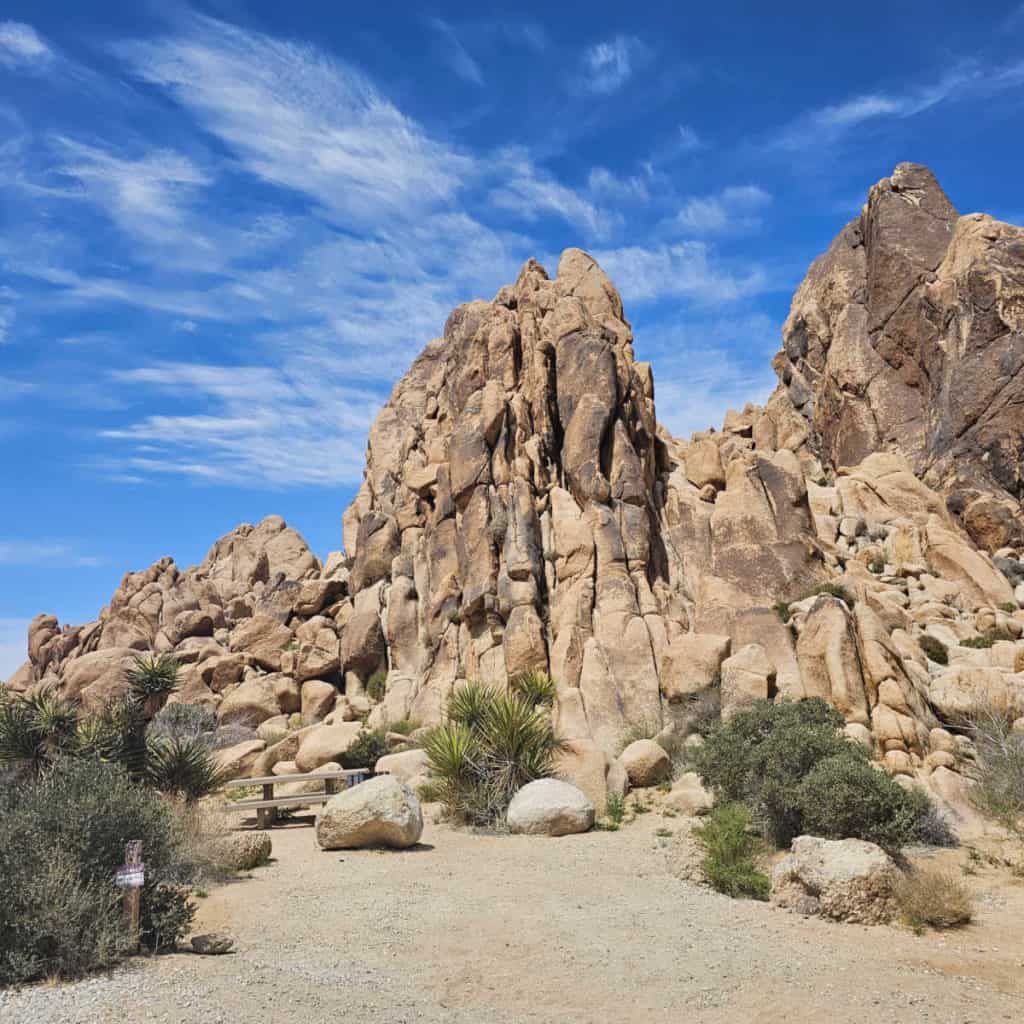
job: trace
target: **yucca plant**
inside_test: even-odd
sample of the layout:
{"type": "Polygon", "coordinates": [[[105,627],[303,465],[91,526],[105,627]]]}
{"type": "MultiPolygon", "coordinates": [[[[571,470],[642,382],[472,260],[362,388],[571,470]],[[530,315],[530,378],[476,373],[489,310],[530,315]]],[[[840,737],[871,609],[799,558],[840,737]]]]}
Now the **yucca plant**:
{"type": "Polygon", "coordinates": [[[151,655],[134,656],[132,668],[126,672],[131,694],[142,702],[148,718],[157,713],[166,701],[167,697],[178,688],[179,661],[169,654],[151,655]]]}
{"type": "Polygon", "coordinates": [[[146,735],[147,715],[143,700],[130,692],[121,697],[110,700],[99,711],[80,722],[76,735],[75,752],[122,765],[135,780],[145,779],[148,754],[146,735]]]}
{"type": "Polygon", "coordinates": [[[557,695],[557,688],[553,679],[545,673],[538,671],[529,671],[513,677],[510,681],[510,689],[521,696],[530,706],[553,706],[557,695]]]}
{"type": "Polygon", "coordinates": [[[146,780],[158,791],[192,802],[208,795],[220,787],[227,778],[225,771],[218,766],[208,744],[200,737],[184,738],[155,737],[147,744],[146,769],[146,780]]]}
{"type": "Polygon", "coordinates": [[[528,782],[552,774],[554,755],[562,745],[553,730],[549,716],[518,693],[501,693],[493,687],[470,682],[454,693],[447,708],[448,721],[426,737],[424,747],[438,796],[452,817],[469,824],[486,826],[500,823],[515,792],[528,782]]]}
{"type": "Polygon", "coordinates": [[[477,682],[467,682],[453,692],[447,703],[446,712],[448,721],[465,726],[472,731],[479,729],[488,709],[498,697],[498,691],[495,687],[477,682]]]}
{"type": "Polygon", "coordinates": [[[46,686],[28,695],[0,695],[0,768],[10,769],[20,774],[38,775],[55,763],[62,753],[72,746],[78,718],[78,707],[76,702],[62,695],[52,686],[46,686]]]}

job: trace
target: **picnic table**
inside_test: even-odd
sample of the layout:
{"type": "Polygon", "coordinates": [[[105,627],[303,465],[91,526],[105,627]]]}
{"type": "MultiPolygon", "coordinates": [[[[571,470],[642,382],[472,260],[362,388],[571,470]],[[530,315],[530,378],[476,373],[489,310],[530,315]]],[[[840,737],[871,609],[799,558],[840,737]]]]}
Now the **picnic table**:
{"type": "Polygon", "coordinates": [[[372,773],[369,768],[356,768],[238,779],[230,781],[224,785],[224,789],[262,786],[263,798],[249,798],[235,802],[234,807],[241,809],[256,809],[258,825],[262,830],[271,827],[276,819],[276,809],[323,803],[339,791],[339,783],[344,781],[346,786],[358,784],[372,773]],[[274,797],[274,787],[278,784],[311,781],[324,781],[324,791],[298,794],[282,797],[274,797]]]}

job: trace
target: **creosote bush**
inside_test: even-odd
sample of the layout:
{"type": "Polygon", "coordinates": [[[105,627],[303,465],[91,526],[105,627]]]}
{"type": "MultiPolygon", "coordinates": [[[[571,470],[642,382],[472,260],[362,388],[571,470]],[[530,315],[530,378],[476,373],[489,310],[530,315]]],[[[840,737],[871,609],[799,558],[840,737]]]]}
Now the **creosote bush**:
{"type": "Polygon", "coordinates": [[[758,829],[777,846],[785,847],[799,834],[812,834],[830,838],[863,838],[895,851],[908,842],[922,840],[933,819],[930,802],[921,794],[907,791],[882,772],[872,768],[866,751],[840,734],[844,718],[825,701],[817,698],[799,702],[757,702],[712,729],[694,756],[698,771],[720,802],[741,802],[746,804],[758,829]]]}
{"type": "Polygon", "coordinates": [[[1013,716],[992,704],[977,708],[970,718],[962,723],[975,743],[976,756],[974,768],[975,784],[972,788],[972,799],[980,811],[1024,840],[1024,734],[1013,731],[1013,716]]]}
{"type": "Polygon", "coordinates": [[[503,693],[492,687],[477,683],[467,683],[454,692],[447,705],[447,721],[429,734],[424,743],[437,795],[452,818],[463,823],[481,826],[492,826],[502,823],[509,804],[516,791],[527,783],[552,774],[554,754],[562,747],[553,730],[549,714],[514,691],[503,693]]]}
{"type": "Polygon", "coordinates": [[[126,842],[141,840],[147,878],[141,894],[141,943],[153,951],[172,947],[190,925],[194,911],[186,886],[193,870],[182,852],[181,829],[173,805],[132,781],[122,767],[88,758],[65,758],[37,778],[0,791],[0,815],[4,826],[0,833],[0,984],[19,983],[50,976],[73,977],[114,964],[126,951],[120,894],[113,883],[114,870],[123,863],[126,842]]]}
{"type": "Polygon", "coordinates": [[[384,670],[376,670],[370,677],[367,683],[367,694],[373,701],[378,703],[384,699],[386,692],[386,683],[388,673],[384,670]]]}
{"type": "Polygon", "coordinates": [[[735,898],[741,897],[768,900],[771,880],[758,869],[755,860],[763,845],[762,840],[752,832],[750,812],[743,803],[726,803],[715,807],[705,821],[694,829],[692,834],[706,852],[701,868],[709,884],[718,891],[735,898]]]}
{"type": "Polygon", "coordinates": [[[973,902],[969,891],[962,881],[949,873],[938,869],[921,867],[904,873],[896,887],[895,894],[902,918],[909,927],[919,934],[927,927],[938,929],[948,929],[963,926],[971,921],[973,914],[973,902]]]}
{"type": "Polygon", "coordinates": [[[340,757],[341,766],[347,769],[366,768],[373,771],[377,761],[390,752],[384,731],[379,729],[372,730],[364,728],[358,735],[353,743],[340,757]]]}

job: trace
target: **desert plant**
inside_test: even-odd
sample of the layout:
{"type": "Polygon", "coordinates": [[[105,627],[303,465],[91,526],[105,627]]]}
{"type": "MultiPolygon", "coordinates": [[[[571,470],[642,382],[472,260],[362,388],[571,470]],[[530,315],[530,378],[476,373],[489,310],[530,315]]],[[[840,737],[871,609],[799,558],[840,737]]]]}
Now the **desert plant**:
{"type": "Polygon", "coordinates": [[[970,735],[975,745],[976,755],[973,772],[976,782],[972,789],[972,798],[981,812],[1024,839],[1024,733],[1014,732],[1012,715],[990,702],[977,706],[971,716],[960,723],[970,735]]]}
{"type": "Polygon", "coordinates": [[[74,745],[78,711],[76,703],[62,696],[55,687],[47,686],[27,695],[0,693],[0,768],[10,770],[20,775],[38,775],[57,761],[59,757],[74,745]]]}
{"type": "Polygon", "coordinates": [[[924,634],[918,638],[918,643],[927,658],[939,665],[948,665],[948,650],[945,644],[930,634],[924,634]]]}
{"type": "Polygon", "coordinates": [[[1009,614],[1013,614],[1019,610],[1019,604],[1015,601],[1009,601],[1007,602],[1003,602],[998,605],[999,609],[1009,614]]]}
{"type": "Polygon", "coordinates": [[[788,602],[781,600],[774,603],[772,607],[783,623],[788,623],[791,616],[790,606],[788,602]]]}
{"type": "Polygon", "coordinates": [[[880,575],[885,571],[885,562],[881,559],[873,559],[869,566],[869,569],[873,574],[880,575]]]}
{"type": "Polygon", "coordinates": [[[493,825],[501,822],[514,793],[528,782],[551,774],[554,756],[561,744],[554,734],[549,715],[537,711],[535,706],[516,693],[500,693],[491,687],[470,683],[454,693],[448,704],[446,723],[431,732],[423,743],[440,798],[453,818],[473,825],[493,825]]]}
{"type": "Polygon", "coordinates": [[[160,792],[190,801],[194,801],[215,792],[229,777],[218,765],[207,742],[201,737],[170,739],[158,736],[149,740],[146,763],[146,776],[149,783],[160,792]]]}
{"type": "Polygon", "coordinates": [[[393,733],[408,736],[419,728],[419,723],[414,719],[404,718],[393,722],[388,722],[386,726],[387,731],[393,733]]]}
{"type": "Polygon", "coordinates": [[[218,727],[209,742],[213,750],[220,750],[260,738],[257,730],[249,726],[236,723],[230,723],[218,727]]]}
{"type": "Polygon", "coordinates": [[[539,671],[528,671],[513,677],[510,681],[510,689],[521,696],[529,703],[533,705],[553,706],[557,696],[557,686],[554,680],[547,674],[539,671]]]}
{"type": "Polygon", "coordinates": [[[170,948],[188,927],[193,911],[186,887],[191,868],[183,854],[180,826],[170,805],[133,781],[120,766],[82,757],[66,757],[34,781],[0,791],[0,814],[5,826],[0,832],[0,984],[54,975],[73,976],[109,965],[125,953],[116,937],[123,934],[119,894],[113,883],[114,870],[123,862],[126,841],[141,840],[147,877],[141,895],[141,942],[150,949],[170,948]]]}
{"type": "Polygon", "coordinates": [[[370,677],[367,683],[367,694],[371,700],[378,703],[384,699],[386,692],[387,670],[380,669],[374,672],[370,677]]]}
{"type": "Polygon", "coordinates": [[[606,803],[606,810],[605,815],[608,820],[616,825],[622,824],[625,814],[625,801],[623,795],[616,793],[608,793],[606,803]]]}
{"type": "Polygon", "coordinates": [[[806,832],[832,838],[860,837],[893,847],[920,838],[931,805],[921,793],[908,793],[885,775],[872,768],[865,750],[842,736],[843,717],[823,700],[817,698],[796,703],[759,701],[712,729],[694,756],[698,771],[720,802],[745,802],[762,834],[779,846],[787,846],[796,835],[806,832]]]}
{"type": "Polygon", "coordinates": [[[875,769],[865,757],[845,753],[827,758],[815,765],[799,784],[795,796],[799,810],[801,831],[828,839],[858,838],[874,843],[895,855],[904,845],[924,839],[923,824],[932,806],[923,792],[917,789],[906,791],[886,774],[875,769]]]}
{"type": "Polygon", "coordinates": [[[969,891],[962,881],[949,873],[938,869],[921,867],[911,870],[904,874],[896,886],[895,894],[902,918],[909,927],[919,934],[927,927],[938,929],[950,929],[970,923],[973,915],[973,902],[969,891]]]}
{"type": "Polygon", "coordinates": [[[172,740],[188,740],[202,737],[212,745],[213,735],[217,729],[217,718],[214,711],[203,705],[181,703],[167,704],[156,714],[147,727],[147,737],[151,739],[160,737],[172,740]]]}
{"type": "Polygon", "coordinates": [[[743,897],[766,900],[769,894],[770,884],[768,877],[757,869],[755,858],[761,847],[761,840],[751,832],[751,819],[748,809],[741,803],[725,803],[714,808],[703,824],[694,828],[692,834],[706,852],[701,866],[706,880],[716,890],[732,897],[743,897]]]}
{"type": "Polygon", "coordinates": [[[960,640],[959,646],[974,649],[987,649],[992,647],[994,642],[992,638],[986,635],[978,635],[980,636],[970,637],[960,640]]]}
{"type": "Polygon", "coordinates": [[[372,772],[378,760],[389,752],[385,734],[382,730],[371,730],[363,728],[349,748],[340,757],[341,765],[347,769],[365,768],[372,772]]]}
{"type": "Polygon", "coordinates": [[[132,667],[126,675],[132,693],[143,701],[153,700],[158,701],[164,700],[178,688],[179,661],[167,653],[158,655],[143,655],[134,657],[132,667]]]}

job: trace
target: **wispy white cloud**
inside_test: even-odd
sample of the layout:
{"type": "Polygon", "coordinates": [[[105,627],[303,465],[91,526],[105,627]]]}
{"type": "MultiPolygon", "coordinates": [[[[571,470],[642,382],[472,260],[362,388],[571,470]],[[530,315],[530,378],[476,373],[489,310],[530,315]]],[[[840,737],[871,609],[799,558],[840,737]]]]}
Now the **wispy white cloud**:
{"type": "Polygon", "coordinates": [[[9,67],[21,67],[40,68],[48,66],[55,60],[56,54],[31,25],[14,21],[0,22],[0,64],[9,67]]]}
{"type": "Polygon", "coordinates": [[[758,266],[731,268],[716,260],[712,251],[704,241],[689,240],[652,247],[631,246],[594,252],[594,256],[616,284],[625,300],[640,303],[669,298],[685,298],[700,305],[718,305],[757,295],[770,290],[770,281],[764,269],[758,266]]]}
{"type": "Polygon", "coordinates": [[[677,143],[679,151],[684,152],[692,152],[703,147],[703,143],[697,132],[691,127],[687,125],[680,125],[678,128],[678,138],[677,143]]]}
{"type": "Polygon", "coordinates": [[[548,214],[553,214],[583,230],[592,238],[605,239],[621,221],[621,215],[600,207],[536,166],[525,149],[521,147],[507,147],[496,155],[495,166],[500,174],[501,184],[490,192],[491,202],[496,206],[514,213],[524,221],[533,222],[548,214]]]}
{"type": "Polygon", "coordinates": [[[674,220],[677,227],[685,232],[703,235],[713,234],[740,233],[758,229],[761,224],[760,212],[771,203],[771,195],[758,185],[728,186],[713,195],[691,197],[684,204],[674,220]]]}
{"type": "Polygon", "coordinates": [[[608,198],[617,201],[647,201],[650,197],[647,179],[640,175],[618,175],[606,168],[598,166],[591,169],[588,179],[588,187],[591,194],[608,198]]]}
{"type": "Polygon", "coordinates": [[[102,559],[77,553],[71,546],[60,543],[42,543],[34,541],[11,541],[0,541],[0,565],[26,565],[42,568],[95,567],[103,564],[102,559]]]}
{"type": "Polygon", "coordinates": [[[456,75],[466,81],[479,86],[484,85],[484,77],[481,67],[468,51],[451,24],[438,17],[426,18],[426,23],[437,35],[442,46],[442,54],[447,64],[456,75]]]}
{"type": "Polygon", "coordinates": [[[633,74],[636,65],[646,57],[648,52],[644,43],[635,36],[619,35],[592,45],[583,52],[580,70],[576,79],[576,85],[579,90],[595,94],[606,95],[616,92],[626,84],[633,74]]]}
{"type": "Polygon", "coordinates": [[[0,345],[5,344],[11,340],[11,330],[14,324],[15,314],[14,310],[8,306],[0,305],[0,345]]]}
{"type": "Polygon", "coordinates": [[[142,80],[167,90],[214,135],[230,148],[248,171],[268,183],[293,189],[307,196],[348,225],[371,226],[385,216],[396,214],[411,216],[457,194],[465,176],[475,169],[471,158],[427,136],[419,126],[387,101],[360,72],[309,46],[278,40],[197,15],[189,19],[190,31],[156,40],[125,43],[116,48],[142,80]]]}

